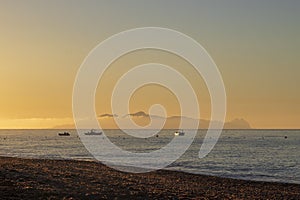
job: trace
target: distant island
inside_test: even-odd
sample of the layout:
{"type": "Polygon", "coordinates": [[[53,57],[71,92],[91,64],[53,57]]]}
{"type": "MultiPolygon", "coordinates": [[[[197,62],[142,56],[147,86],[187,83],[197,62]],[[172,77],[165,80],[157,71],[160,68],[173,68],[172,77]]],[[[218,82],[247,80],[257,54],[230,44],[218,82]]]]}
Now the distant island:
{"type": "MultiPolygon", "coordinates": [[[[115,119],[121,120],[130,118],[137,124],[141,126],[145,126],[149,124],[151,119],[157,122],[161,122],[165,121],[163,129],[174,129],[178,128],[181,118],[184,118],[188,124],[193,124],[198,121],[199,125],[199,129],[208,129],[210,122],[210,120],[189,118],[185,116],[170,116],[166,118],[161,116],[155,115],[150,115],[142,111],[138,111],[140,112],[130,113],[122,116],[115,114],[106,113],[98,116],[98,120],[102,128],[107,129],[119,129],[115,122],[115,119]]],[[[225,122],[224,125],[224,129],[252,129],[251,125],[244,118],[237,119],[239,118],[233,120],[225,122]]],[[[53,129],[75,129],[75,124],[65,124],[63,125],[58,125],[53,127],[53,129]]],[[[221,123],[215,121],[211,123],[221,123]]],[[[190,127],[183,127],[187,129],[190,127]]]]}

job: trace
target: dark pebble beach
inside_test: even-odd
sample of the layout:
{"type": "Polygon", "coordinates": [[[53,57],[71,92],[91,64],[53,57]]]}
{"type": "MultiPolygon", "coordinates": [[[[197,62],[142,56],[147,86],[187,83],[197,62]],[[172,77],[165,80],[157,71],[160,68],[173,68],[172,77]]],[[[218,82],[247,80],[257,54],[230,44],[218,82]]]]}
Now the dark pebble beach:
{"type": "Polygon", "coordinates": [[[300,185],[296,184],[250,181],[191,174],[166,170],[159,170],[154,172],[138,174],[117,171],[97,162],[66,160],[26,159],[20,158],[0,157],[0,191],[1,195],[0,199],[300,199],[300,185]]]}

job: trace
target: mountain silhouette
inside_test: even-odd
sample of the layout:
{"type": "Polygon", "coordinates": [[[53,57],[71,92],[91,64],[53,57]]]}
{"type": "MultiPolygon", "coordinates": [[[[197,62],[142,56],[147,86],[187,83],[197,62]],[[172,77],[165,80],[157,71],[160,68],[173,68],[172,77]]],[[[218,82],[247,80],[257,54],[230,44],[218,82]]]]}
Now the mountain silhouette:
{"type": "MultiPolygon", "coordinates": [[[[181,119],[184,119],[186,127],[182,127],[186,129],[190,127],[194,127],[194,124],[197,123],[199,124],[198,129],[206,129],[210,126],[210,120],[200,119],[191,118],[186,116],[172,116],[166,117],[155,115],[150,115],[142,111],[138,111],[138,112],[126,114],[127,115],[120,116],[116,114],[105,113],[98,116],[99,123],[103,129],[117,129],[119,128],[114,120],[127,120],[130,118],[138,125],[142,127],[146,126],[150,123],[154,124],[160,124],[158,125],[164,124],[163,129],[176,129],[180,126],[181,119]]],[[[224,129],[251,129],[249,122],[242,118],[238,118],[224,123],[224,129]]],[[[71,129],[75,128],[75,124],[66,124],[64,125],[59,125],[52,128],[56,129],[60,129],[67,128],[71,129]]],[[[212,121],[211,123],[222,123],[217,121],[212,121]]],[[[130,126],[122,128],[131,128],[130,126]]],[[[160,126],[156,128],[160,128],[160,126]]]]}
{"type": "Polygon", "coordinates": [[[98,118],[111,117],[118,117],[118,115],[114,114],[101,114],[103,115],[99,115],[98,118]]]}

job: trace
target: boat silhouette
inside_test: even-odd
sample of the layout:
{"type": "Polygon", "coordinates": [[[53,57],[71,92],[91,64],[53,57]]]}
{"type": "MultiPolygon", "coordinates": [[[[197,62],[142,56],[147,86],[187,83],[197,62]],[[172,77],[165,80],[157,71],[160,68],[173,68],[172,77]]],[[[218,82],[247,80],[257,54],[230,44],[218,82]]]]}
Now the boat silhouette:
{"type": "Polygon", "coordinates": [[[64,133],[58,133],[59,136],[69,136],[71,135],[67,132],[62,132],[64,133]]]}
{"type": "Polygon", "coordinates": [[[102,132],[97,132],[93,129],[92,128],[89,132],[83,133],[86,135],[102,135],[102,132]]]}

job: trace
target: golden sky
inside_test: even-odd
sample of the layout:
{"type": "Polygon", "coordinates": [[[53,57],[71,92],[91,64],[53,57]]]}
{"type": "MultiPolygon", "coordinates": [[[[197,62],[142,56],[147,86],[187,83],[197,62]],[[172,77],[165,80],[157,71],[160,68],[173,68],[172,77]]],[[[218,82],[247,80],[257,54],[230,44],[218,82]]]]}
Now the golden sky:
{"type": "MultiPolygon", "coordinates": [[[[72,91],[76,73],[87,54],[99,43],[108,37],[119,32],[136,27],[152,26],[165,27],[185,33],[204,46],[217,65],[222,75],[227,93],[227,119],[244,118],[255,128],[300,128],[300,94],[298,88],[300,84],[300,63],[299,58],[300,36],[300,26],[299,1],[261,1],[257,0],[244,2],[228,1],[158,1],[74,1],[27,1],[0,1],[0,93],[0,128],[45,128],[72,123],[72,91]]],[[[210,119],[210,98],[202,78],[194,72],[190,65],[182,59],[169,53],[151,50],[130,53],[112,64],[99,84],[96,96],[96,112],[100,114],[111,112],[110,99],[112,89],[117,80],[129,69],[136,65],[154,61],[170,65],[187,77],[197,94],[201,110],[201,118],[210,119]]],[[[130,102],[130,112],[143,111],[148,112],[150,104],[157,103],[164,105],[169,116],[180,114],[177,100],[171,92],[164,88],[154,85],[141,88],[133,96],[130,102]]]]}

